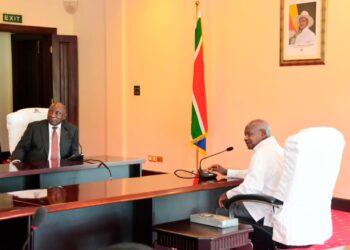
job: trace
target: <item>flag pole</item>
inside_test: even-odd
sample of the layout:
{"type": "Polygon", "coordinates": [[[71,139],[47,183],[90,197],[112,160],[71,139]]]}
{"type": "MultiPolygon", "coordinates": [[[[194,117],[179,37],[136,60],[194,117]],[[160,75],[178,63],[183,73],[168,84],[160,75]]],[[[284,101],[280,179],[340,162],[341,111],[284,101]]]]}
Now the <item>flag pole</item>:
{"type": "MultiPolygon", "coordinates": [[[[199,162],[199,151],[197,147],[196,152],[196,166],[195,168],[198,172],[199,168],[199,164],[198,166],[199,162]]],[[[196,21],[198,18],[198,11],[200,2],[198,1],[195,2],[196,8],[196,21]]]]}

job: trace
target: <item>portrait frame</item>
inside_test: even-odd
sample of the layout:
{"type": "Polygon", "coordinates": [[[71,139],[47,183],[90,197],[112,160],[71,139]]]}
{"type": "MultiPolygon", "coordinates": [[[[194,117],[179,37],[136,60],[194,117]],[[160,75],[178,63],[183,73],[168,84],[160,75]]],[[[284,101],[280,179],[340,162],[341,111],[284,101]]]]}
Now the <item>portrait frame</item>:
{"type": "Polygon", "coordinates": [[[314,65],[325,64],[325,58],[326,8],[326,0],[280,0],[280,66],[314,65]]]}

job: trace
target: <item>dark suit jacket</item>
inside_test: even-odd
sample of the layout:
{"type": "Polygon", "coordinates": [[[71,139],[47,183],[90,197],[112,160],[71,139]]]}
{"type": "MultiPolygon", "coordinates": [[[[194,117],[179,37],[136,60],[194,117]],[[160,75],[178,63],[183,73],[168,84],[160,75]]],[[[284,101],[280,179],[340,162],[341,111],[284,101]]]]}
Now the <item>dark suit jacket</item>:
{"type": "MultiPolygon", "coordinates": [[[[48,120],[43,120],[30,123],[24,133],[12,154],[10,158],[12,160],[18,159],[19,160],[28,162],[29,161],[44,161],[48,159],[49,147],[49,137],[48,120]]],[[[78,129],[73,125],[65,121],[61,122],[60,147],[60,153],[61,159],[65,159],[74,154],[79,153],[79,140],[78,129]]]]}

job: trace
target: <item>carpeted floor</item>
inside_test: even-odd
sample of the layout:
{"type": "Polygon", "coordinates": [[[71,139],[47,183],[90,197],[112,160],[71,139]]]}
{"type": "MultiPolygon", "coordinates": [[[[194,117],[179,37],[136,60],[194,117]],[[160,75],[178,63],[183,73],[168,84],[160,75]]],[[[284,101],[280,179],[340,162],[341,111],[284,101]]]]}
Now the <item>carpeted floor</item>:
{"type": "Polygon", "coordinates": [[[332,210],[333,228],[333,234],[331,238],[327,241],[326,241],[324,245],[315,245],[311,247],[307,248],[302,249],[304,250],[315,250],[328,249],[341,246],[345,246],[350,245],[350,213],[348,212],[341,211],[337,210],[332,210]]]}

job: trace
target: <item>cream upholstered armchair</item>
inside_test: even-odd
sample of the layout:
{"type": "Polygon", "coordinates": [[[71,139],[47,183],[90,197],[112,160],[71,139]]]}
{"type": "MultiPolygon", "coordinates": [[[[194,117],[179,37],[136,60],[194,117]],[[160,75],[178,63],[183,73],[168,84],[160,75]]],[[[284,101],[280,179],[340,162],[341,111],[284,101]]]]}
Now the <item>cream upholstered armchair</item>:
{"type": "Polygon", "coordinates": [[[12,153],[23,134],[27,126],[30,122],[42,120],[47,118],[48,110],[48,108],[25,108],[12,113],[7,114],[7,126],[9,138],[9,147],[10,153],[12,153]]]}
{"type": "Polygon", "coordinates": [[[253,225],[257,243],[253,249],[276,249],[317,244],[322,244],[332,236],[331,201],[338,174],[340,169],[345,142],[343,134],[334,128],[328,127],[315,127],[301,130],[300,132],[287,138],[284,149],[284,154],[283,169],[278,188],[273,197],[254,194],[246,195],[238,195],[231,198],[225,205],[229,208],[234,202],[241,201],[246,201],[261,202],[270,204],[274,209],[271,210],[272,220],[272,227],[266,227],[254,221],[244,221],[253,225]],[[268,243],[265,246],[261,247],[264,243],[268,243]]]}

